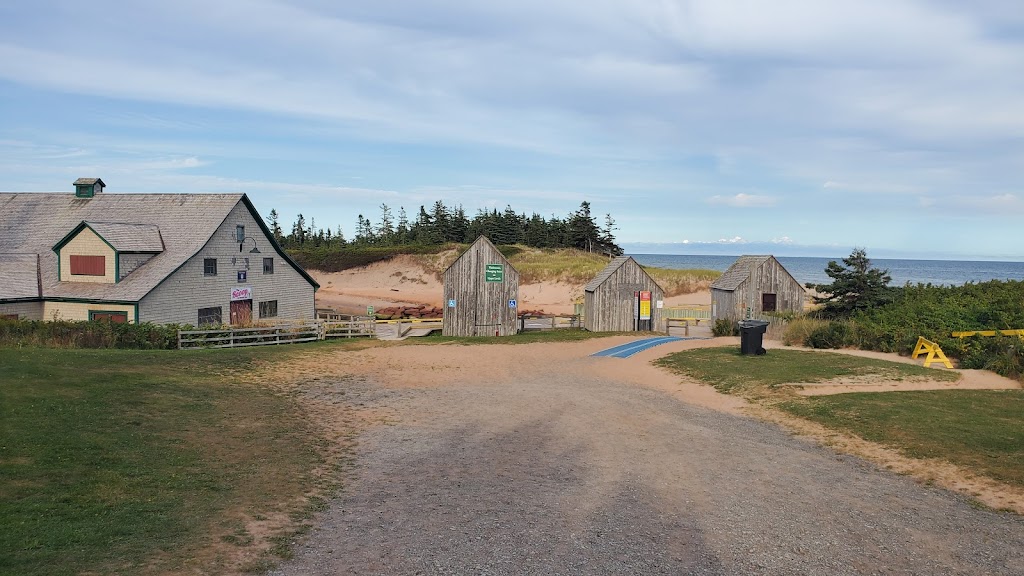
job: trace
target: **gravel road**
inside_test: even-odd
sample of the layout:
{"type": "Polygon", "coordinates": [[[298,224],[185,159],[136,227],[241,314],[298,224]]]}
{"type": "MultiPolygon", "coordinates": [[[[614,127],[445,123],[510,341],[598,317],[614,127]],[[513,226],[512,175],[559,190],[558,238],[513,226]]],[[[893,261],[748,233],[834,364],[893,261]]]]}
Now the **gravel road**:
{"type": "Polygon", "coordinates": [[[296,546],[296,557],[273,573],[281,575],[340,574],[913,574],[1024,574],[1024,519],[978,508],[958,495],[922,485],[789,434],[774,425],[685,403],[662,391],[624,383],[601,367],[626,360],[590,358],[581,353],[553,360],[527,347],[467,346],[448,353],[448,369],[464,353],[479,369],[450,371],[451,377],[429,386],[395,385],[410,372],[346,379],[346,400],[393,415],[387,424],[370,428],[361,436],[353,478],[311,535],[296,546]],[[516,370],[487,370],[488,358],[514,348],[516,370]]]}

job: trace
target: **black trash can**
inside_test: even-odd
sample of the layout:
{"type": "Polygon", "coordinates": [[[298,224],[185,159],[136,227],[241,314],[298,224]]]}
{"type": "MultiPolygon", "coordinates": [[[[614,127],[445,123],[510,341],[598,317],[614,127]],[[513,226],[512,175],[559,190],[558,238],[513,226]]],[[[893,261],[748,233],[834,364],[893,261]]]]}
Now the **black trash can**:
{"type": "Polygon", "coordinates": [[[741,354],[758,355],[764,355],[766,352],[762,345],[763,337],[767,329],[769,322],[761,320],[743,320],[738,323],[740,331],[741,341],[741,354]]]}

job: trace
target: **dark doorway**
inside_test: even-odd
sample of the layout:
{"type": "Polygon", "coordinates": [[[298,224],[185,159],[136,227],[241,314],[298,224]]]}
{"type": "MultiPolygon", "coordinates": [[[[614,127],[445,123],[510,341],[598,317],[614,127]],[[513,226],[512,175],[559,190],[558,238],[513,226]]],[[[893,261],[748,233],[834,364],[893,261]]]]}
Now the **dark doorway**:
{"type": "Polygon", "coordinates": [[[246,300],[232,301],[230,304],[230,321],[232,325],[246,325],[251,324],[252,318],[252,299],[246,300]]]}
{"type": "Polygon", "coordinates": [[[777,308],[777,298],[776,294],[764,293],[762,296],[762,312],[775,312],[777,308]]]}

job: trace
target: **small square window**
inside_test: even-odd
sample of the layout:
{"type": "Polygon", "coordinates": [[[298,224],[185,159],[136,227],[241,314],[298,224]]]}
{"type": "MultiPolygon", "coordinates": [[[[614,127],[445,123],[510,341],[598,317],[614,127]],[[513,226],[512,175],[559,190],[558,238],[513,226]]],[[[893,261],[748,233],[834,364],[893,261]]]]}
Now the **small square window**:
{"type": "Polygon", "coordinates": [[[241,244],[245,238],[245,225],[236,225],[236,241],[241,244]]]}
{"type": "Polygon", "coordinates": [[[202,308],[198,310],[198,321],[197,325],[201,326],[204,325],[218,325],[222,323],[222,307],[210,307],[208,308],[202,308]]]}
{"type": "Polygon", "coordinates": [[[277,317],[278,313],[278,303],[277,299],[272,301],[265,301],[259,303],[260,318],[266,318],[277,317]]]}
{"type": "Polygon", "coordinates": [[[204,276],[217,276],[217,258],[204,258],[204,276]]]}
{"type": "Polygon", "coordinates": [[[263,274],[274,274],[274,260],[271,256],[270,258],[263,258],[263,274]]]}

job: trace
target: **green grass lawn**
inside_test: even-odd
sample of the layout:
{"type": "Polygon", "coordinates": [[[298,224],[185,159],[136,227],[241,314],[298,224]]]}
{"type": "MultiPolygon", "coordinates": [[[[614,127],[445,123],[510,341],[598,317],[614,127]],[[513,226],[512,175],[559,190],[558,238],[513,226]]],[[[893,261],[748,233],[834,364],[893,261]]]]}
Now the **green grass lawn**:
{"type": "Polygon", "coordinates": [[[774,349],[763,356],[741,356],[736,347],[691,350],[668,355],[657,363],[694,379],[711,384],[721,391],[740,395],[835,429],[897,449],[910,457],[942,459],[1008,484],[1024,487],[1024,390],[989,391],[965,390],[848,393],[813,397],[797,396],[795,391],[777,388],[779,384],[823,381],[841,376],[876,375],[893,380],[927,378],[938,380],[955,380],[959,376],[955,372],[832,353],[774,349]]]}
{"type": "Polygon", "coordinates": [[[894,380],[903,380],[912,378],[954,381],[960,377],[957,373],[905,364],[833,353],[778,349],[774,349],[761,356],[740,354],[738,346],[689,350],[671,354],[657,361],[657,364],[700,381],[710,384],[720,391],[731,392],[751,391],[760,388],[770,388],[783,384],[820,382],[839,377],[876,375],[894,380]]]}
{"type": "Polygon", "coordinates": [[[854,393],[806,398],[780,403],[779,407],[793,414],[820,423],[830,428],[851,432],[862,438],[900,449],[909,456],[942,459],[1009,484],[1024,486],[1024,391],[951,390],[877,393],[854,393]]]}
{"type": "Polygon", "coordinates": [[[241,546],[252,540],[244,531],[244,518],[287,511],[280,503],[300,497],[310,484],[309,473],[321,460],[308,426],[293,399],[265,388],[236,382],[231,376],[253,369],[256,358],[289,353],[285,350],[167,351],[24,349],[0,349],[0,574],[23,575],[47,574],[187,572],[201,561],[216,572],[218,557],[210,555],[210,543],[234,542],[241,546]]]}

